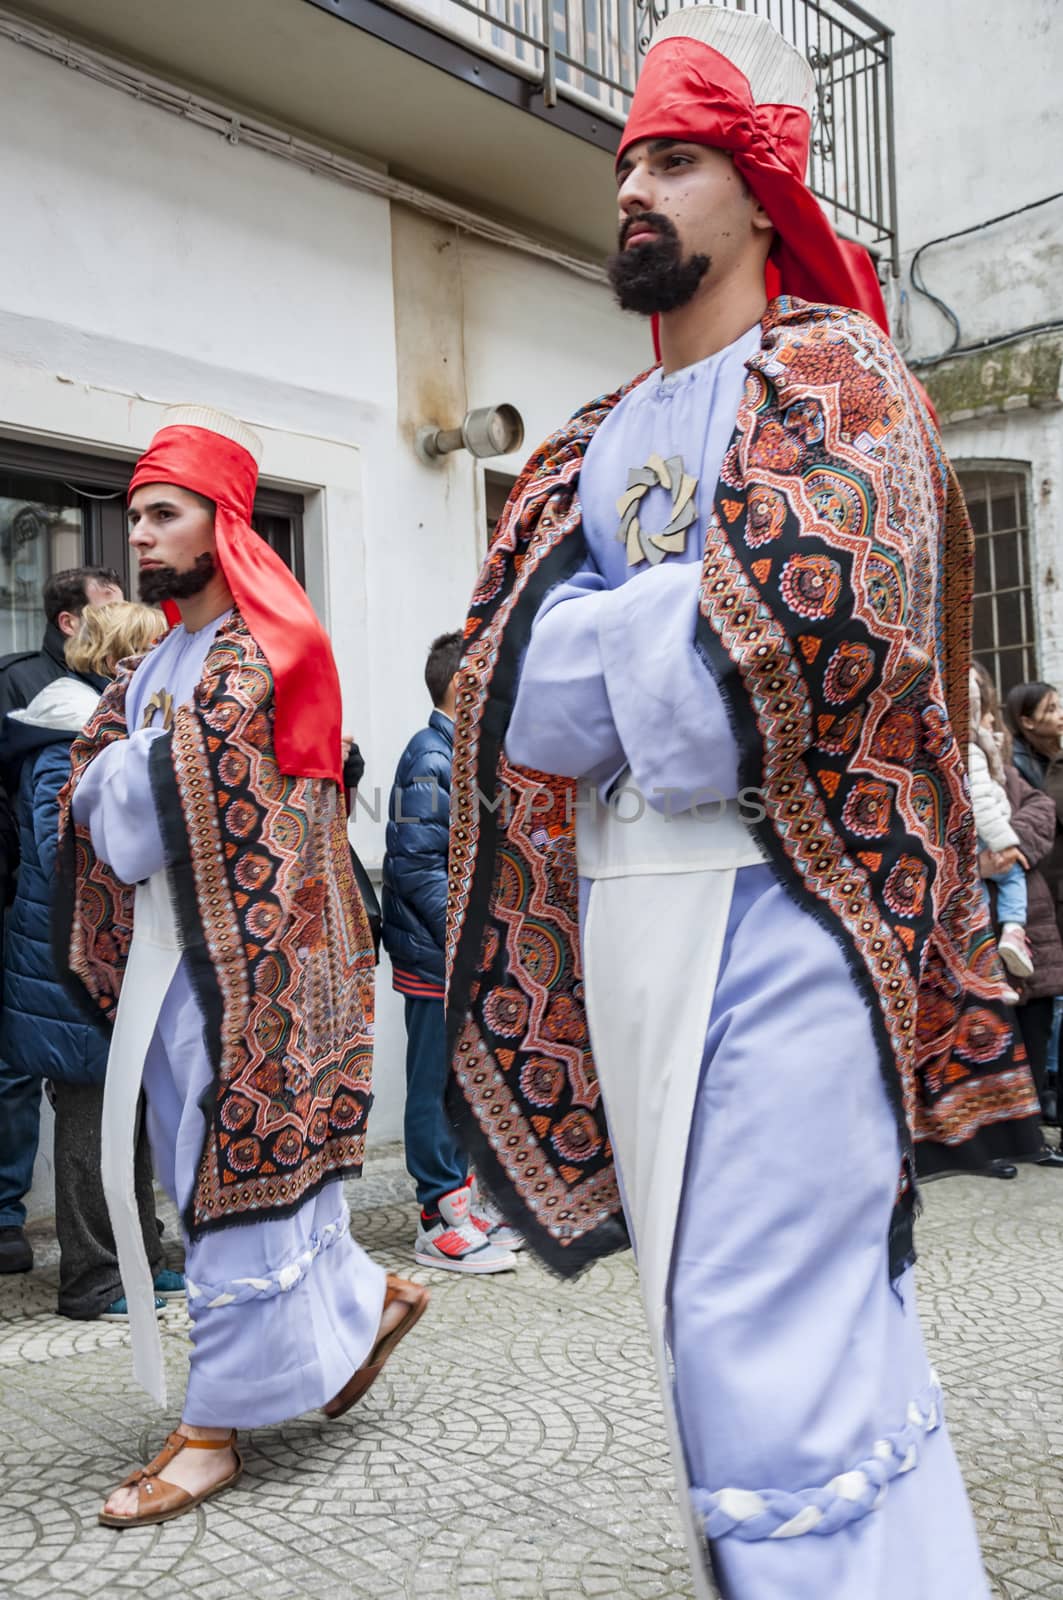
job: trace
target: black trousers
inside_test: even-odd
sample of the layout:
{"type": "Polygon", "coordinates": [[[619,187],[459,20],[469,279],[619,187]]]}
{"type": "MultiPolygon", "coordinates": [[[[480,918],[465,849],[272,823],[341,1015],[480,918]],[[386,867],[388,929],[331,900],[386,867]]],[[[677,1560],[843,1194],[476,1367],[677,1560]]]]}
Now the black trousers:
{"type": "MultiPolygon", "coordinates": [[[[54,1083],[56,1229],[60,1250],[59,1312],[75,1319],[91,1319],[124,1294],[102,1181],[101,1144],[103,1086],[54,1083]]],[[[135,1192],[147,1256],[153,1275],[162,1267],[162,1247],[156,1219],[150,1151],[142,1116],[135,1157],[135,1192]]]]}
{"type": "Polygon", "coordinates": [[[1048,1051],[1052,1026],[1054,1003],[1053,997],[1043,997],[1028,1002],[1016,1008],[1016,1014],[1035,1084],[1043,1109],[1046,1073],[1048,1069],[1048,1051]]]}

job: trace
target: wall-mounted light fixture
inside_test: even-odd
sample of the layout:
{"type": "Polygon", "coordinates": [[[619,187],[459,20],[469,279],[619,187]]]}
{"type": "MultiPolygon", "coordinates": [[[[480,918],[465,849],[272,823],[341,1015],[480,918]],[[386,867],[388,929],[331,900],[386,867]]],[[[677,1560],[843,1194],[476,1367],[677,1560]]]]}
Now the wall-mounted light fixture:
{"type": "Polygon", "coordinates": [[[468,412],[459,428],[442,429],[430,424],[419,428],[415,437],[415,448],[418,455],[427,464],[436,465],[448,454],[465,448],[475,457],[482,459],[508,454],[520,447],[524,437],[523,419],[515,407],[504,404],[499,406],[481,408],[468,412]]]}

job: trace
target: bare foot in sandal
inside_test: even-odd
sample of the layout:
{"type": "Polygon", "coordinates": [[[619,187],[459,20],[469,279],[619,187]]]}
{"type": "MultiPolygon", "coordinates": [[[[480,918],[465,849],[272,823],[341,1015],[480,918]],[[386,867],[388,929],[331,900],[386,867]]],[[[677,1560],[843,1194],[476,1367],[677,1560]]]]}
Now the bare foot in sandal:
{"type": "Polygon", "coordinates": [[[365,1362],[352,1376],[342,1390],[321,1409],[328,1418],[334,1419],[344,1414],[370,1387],[398,1343],[417,1323],[427,1307],[430,1296],[429,1289],[388,1273],[381,1319],[375,1342],[365,1362]]]}
{"type": "Polygon", "coordinates": [[[148,1467],[139,1482],[121,1486],[112,1492],[105,1504],[102,1516],[135,1524],[143,1520],[162,1520],[187,1508],[182,1497],[167,1493],[161,1486],[170,1484],[188,1496],[191,1503],[197,1503],[218,1486],[235,1478],[241,1465],[240,1457],[233,1445],[235,1435],[231,1429],[202,1428],[182,1423],[148,1467]],[[180,1438],[190,1443],[175,1450],[170,1445],[180,1438]],[[156,1507],[164,1513],[162,1517],[155,1515],[156,1507]]]}

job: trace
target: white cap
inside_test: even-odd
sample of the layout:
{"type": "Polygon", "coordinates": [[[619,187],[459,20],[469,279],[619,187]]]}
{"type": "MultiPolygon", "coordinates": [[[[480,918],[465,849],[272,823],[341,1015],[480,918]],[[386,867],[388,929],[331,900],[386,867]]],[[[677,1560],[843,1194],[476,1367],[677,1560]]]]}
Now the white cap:
{"type": "Polygon", "coordinates": [[[186,404],[171,406],[165,409],[160,427],[191,426],[202,428],[238,443],[254,458],[257,467],[261,462],[263,447],[261,440],[246,424],[227,414],[203,405],[186,404]]]}
{"type": "Polygon", "coordinates": [[[757,105],[776,104],[800,107],[812,115],[816,102],[815,79],[809,64],[766,17],[751,12],[726,9],[721,6],[702,4],[674,11],[658,25],[651,42],[651,48],[666,39],[687,37],[705,43],[727,58],[749,81],[754,101],[757,105]]]}

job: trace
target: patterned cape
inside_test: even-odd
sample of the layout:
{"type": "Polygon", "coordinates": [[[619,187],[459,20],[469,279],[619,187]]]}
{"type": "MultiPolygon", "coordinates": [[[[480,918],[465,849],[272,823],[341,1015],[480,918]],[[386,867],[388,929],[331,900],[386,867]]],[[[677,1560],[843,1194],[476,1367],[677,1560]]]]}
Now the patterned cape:
{"type": "MultiPolygon", "coordinates": [[[[781,297],[768,305],[706,531],[697,644],[724,695],[740,752],[739,784],[758,791],[765,818],[753,827],[784,889],[835,936],[869,1009],[900,1143],[900,1179],[889,1244],[894,1275],[911,1259],[916,1145],[921,1171],[982,1167],[991,1157],[1031,1154],[1040,1144],[1033,1084],[1003,996],[1004,982],[979,882],[961,739],[966,739],[972,567],[970,523],[925,398],[884,334],[862,314],[781,297]]],[[[582,989],[571,783],[510,765],[503,749],[522,653],[542,597],[585,560],[577,479],[590,439],[621,393],[582,409],[530,459],[513,490],[474,592],[459,683],[453,777],[448,936],[449,1107],[489,1188],[546,1262],[567,1275],[625,1241],[613,1162],[589,1044],[582,989]]]]}
{"type": "MultiPolygon", "coordinates": [[[[172,730],[152,742],[149,769],[185,962],[204,1018],[204,1042],[215,1073],[204,1146],[184,1224],[192,1239],[223,1226],[288,1213],[332,1177],[360,1172],[371,1092],[374,961],[369,925],[353,879],[342,795],[333,782],[281,775],[272,749],[273,687],[270,666],[236,612],[217,633],[191,704],[177,709],[172,730]]],[[[125,698],[136,660],[123,665],[72,751],[72,777],[60,800],[59,881],[54,922],[57,966],[82,1004],[107,1029],[114,1022],[133,928],[134,891],[95,856],[87,828],[72,823],[71,798],[88,763],[112,741],[126,738],[125,698]]]]}

